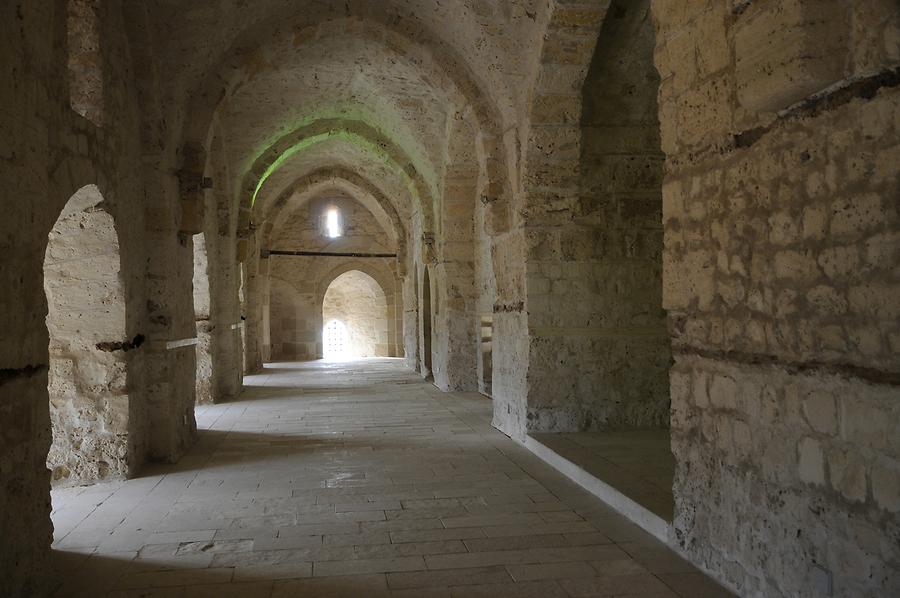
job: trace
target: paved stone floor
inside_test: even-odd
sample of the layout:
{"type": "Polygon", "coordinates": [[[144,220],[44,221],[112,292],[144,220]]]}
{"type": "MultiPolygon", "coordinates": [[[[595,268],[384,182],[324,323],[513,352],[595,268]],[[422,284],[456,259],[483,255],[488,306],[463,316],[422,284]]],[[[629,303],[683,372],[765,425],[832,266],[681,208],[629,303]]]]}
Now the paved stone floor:
{"type": "Polygon", "coordinates": [[[540,433],[531,435],[534,439],[614,488],[669,523],[673,521],[674,497],[672,492],[675,468],[675,461],[670,449],[670,436],[668,430],[649,430],[643,431],[565,433],[559,434],[540,433]]]}
{"type": "Polygon", "coordinates": [[[442,393],[393,360],[382,359],[345,363],[272,364],[262,375],[245,377],[246,391],[234,402],[198,408],[199,442],[179,464],[152,468],[128,482],[54,491],[55,557],[63,582],[56,596],[191,597],[397,596],[584,597],[588,596],[701,597],[729,595],[673,553],[489,426],[491,402],[478,394],[442,393]]]}

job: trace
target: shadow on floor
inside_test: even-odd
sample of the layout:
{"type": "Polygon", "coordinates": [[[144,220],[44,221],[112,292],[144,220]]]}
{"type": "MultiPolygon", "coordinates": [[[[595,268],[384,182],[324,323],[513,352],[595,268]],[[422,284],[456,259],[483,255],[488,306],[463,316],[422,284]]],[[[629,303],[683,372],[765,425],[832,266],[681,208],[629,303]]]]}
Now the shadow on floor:
{"type": "MultiPolygon", "coordinates": [[[[148,555],[144,551],[103,554],[87,554],[74,551],[53,550],[51,554],[54,570],[51,594],[54,598],[81,597],[189,598],[198,596],[248,598],[268,598],[278,584],[278,595],[294,595],[294,586],[324,581],[309,579],[312,567],[310,563],[297,563],[294,572],[282,571],[283,579],[273,579],[272,570],[226,567],[208,568],[206,560],[186,556],[184,564],[179,564],[176,552],[181,550],[185,543],[179,545],[158,545],[159,549],[148,555]]],[[[336,595],[357,596],[366,588],[354,587],[354,580],[334,580],[336,595]]],[[[208,542],[210,549],[215,551],[215,543],[208,542]]]]}
{"type": "Polygon", "coordinates": [[[557,454],[668,522],[673,521],[674,501],[672,488],[674,481],[675,461],[670,449],[670,436],[668,430],[639,430],[633,431],[583,432],[573,433],[531,433],[530,436],[557,454]]]}
{"type": "Polygon", "coordinates": [[[347,435],[267,433],[219,430],[198,430],[198,438],[192,449],[176,463],[153,463],[143,467],[135,478],[142,478],[200,470],[250,468],[256,462],[270,462],[274,459],[296,459],[296,468],[301,471],[305,465],[303,457],[316,457],[317,461],[325,456],[334,459],[361,451],[409,447],[409,439],[392,439],[386,435],[372,435],[364,437],[352,437],[347,435]]]}

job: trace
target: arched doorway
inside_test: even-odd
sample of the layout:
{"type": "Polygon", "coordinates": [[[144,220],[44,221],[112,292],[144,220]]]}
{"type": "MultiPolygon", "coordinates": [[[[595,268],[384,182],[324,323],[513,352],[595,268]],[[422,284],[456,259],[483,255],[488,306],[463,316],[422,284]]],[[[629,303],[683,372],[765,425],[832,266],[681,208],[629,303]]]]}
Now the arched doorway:
{"type": "Polygon", "coordinates": [[[193,296],[195,323],[197,336],[195,388],[196,404],[214,403],[213,388],[212,330],[211,313],[211,297],[209,275],[208,271],[209,265],[205,234],[201,233],[193,235],[193,296]]]}
{"type": "Polygon", "coordinates": [[[329,285],[324,295],[322,306],[322,320],[325,324],[323,331],[323,356],[332,359],[348,359],[368,357],[390,357],[389,316],[386,295],[380,284],[368,274],[358,270],[350,270],[336,277],[329,285]]]}
{"type": "Polygon", "coordinates": [[[44,285],[48,306],[46,322],[49,335],[49,390],[52,444],[46,461],[55,485],[87,484],[105,479],[124,478],[129,470],[129,400],[126,381],[127,371],[126,351],[138,344],[140,339],[126,340],[125,294],[121,276],[119,242],[114,221],[97,186],[87,185],[70,198],[49,234],[44,263],[44,285]]]}
{"type": "Polygon", "coordinates": [[[429,269],[426,265],[423,269],[422,300],[422,322],[423,344],[423,362],[424,366],[423,373],[428,380],[433,379],[432,350],[432,317],[431,286],[429,273],[429,269]]]}

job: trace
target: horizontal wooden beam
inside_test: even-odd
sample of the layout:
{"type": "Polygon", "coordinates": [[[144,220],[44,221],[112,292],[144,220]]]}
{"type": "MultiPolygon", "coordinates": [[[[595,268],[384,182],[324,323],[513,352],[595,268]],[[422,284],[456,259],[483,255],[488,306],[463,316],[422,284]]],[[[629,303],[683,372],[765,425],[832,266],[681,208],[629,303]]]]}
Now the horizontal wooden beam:
{"type": "Polygon", "coordinates": [[[346,257],[361,258],[397,258],[397,253],[369,253],[347,252],[304,251],[269,250],[267,253],[271,255],[302,256],[346,257]]]}

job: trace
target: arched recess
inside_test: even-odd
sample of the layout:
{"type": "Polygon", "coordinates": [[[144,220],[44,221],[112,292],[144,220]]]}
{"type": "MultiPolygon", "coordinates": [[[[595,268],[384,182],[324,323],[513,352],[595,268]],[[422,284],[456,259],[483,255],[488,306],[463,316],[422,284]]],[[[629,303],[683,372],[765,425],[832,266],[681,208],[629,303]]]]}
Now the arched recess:
{"type": "Polygon", "coordinates": [[[143,338],[126,339],[126,300],[120,261],[119,241],[115,222],[96,185],[87,185],[71,196],[49,234],[44,263],[44,285],[48,303],[49,365],[48,387],[53,442],[46,461],[54,483],[60,485],[88,484],[102,480],[126,478],[135,464],[129,437],[131,418],[127,383],[128,351],[139,346],[143,338]]]}
{"type": "Polygon", "coordinates": [[[194,313],[197,337],[196,354],[195,394],[197,403],[202,404],[214,402],[213,356],[213,333],[211,316],[212,308],[212,301],[210,290],[209,261],[205,233],[193,235],[193,297],[194,313]]]}
{"type": "MultiPolygon", "coordinates": [[[[377,285],[384,298],[386,318],[386,331],[385,346],[381,352],[386,357],[402,357],[402,301],[400,282],[395,270],[382,263],[357,259],[346,261],[318,276],[316,300],[320,317],[322,318],[326,292],[336,279],[350,272],[358,272],[370,279],[377,285]]],[[[322,332],[325,322],[320,319],[317,323],[317,357],[322,358],[324,354],[322,332]]]]}
{"type": "MultiPolygon", "coordinates": [[[[556,272],[564,273],[580,285],[578,269],[560,263],[564,242],[568,247],[590,239],[563,230],[579,212],[581,140],[580,124],[583,86],[602,24],[607,17],[608,2],[579,7],[576,20],[566,5],[551,3],[528,114],[519,192],[513,213],[518,217],[515,228],[522,235],[504,246],[491,248],[496,282],[496,297],[491,319],[492,337],[492,397],[494,401],[493,424],[508,435],[521,439],[526,435],[530,420],[531,402],[539,403],[545,390],[552,396],[558,392],[559,380],[553,377],[557,356],[542,356],[539,352],[552,353],[560,341],[545,332],[565,328],[552,326],[554,317],[577,314],[577,310],[559,309],[550,296],[548,289],[557,289],[564,295],[568,279],[553,283],[556,272]],[[532,376],[537,367],[549,375],[532,376]],[[523,355],[529,365],[527,369],[520,367],[523,355]],[[544,379],[549,380],[546,386],[539,384],[544,379]]],[[[572,385],[579,377],[568,372],[562,388],[572,385]]]]}
{"type": "Polygon", "coordinates": [[[332,280],[323,295],[322,310],[322,321],[326,327],[332,322],[338,322],[346,328],[347,338],[346,346],[336,353],[329,354],[329,345],[327,338],[323,338],[323,356],[335,358],[386,357],[392,356],[389,328],[390,315],[384,291],[376,280],[367,274],[358,270],[348,270],[332,280]]]}
{"type": "Polygon", "coordinates": [[[649,12],[650,0],[613,0],[607,7],[597,7],[597,20],[569,32],[584,39],[584,51],[572,65],[570,86],[547,85],[552,71],[559,69],[557,54],[545,52],[531,113],[530,156],[525,177],[527,204],[526,229],[531,240],[526,258],[529,365],[526,409],[520,412],[519,431],[568,431],[590,429],[629,429],[668,426],[668,365],[670,355],[661,295],[662,246],[661,191],[663,156],[660,147],[656,99],[660,80],[653,65],[654,31],[649,12]],[[562,365],[557,358],[563,350],[568,357],[562,365]]]}
{"type": "Polygon", "coordinates": [[[431,380],[433,378],[432,331],[433,323],[432,288],[428,265],[423,265],[422,295],[420,304],[421,306],[421,324],[422,338],[421,342],[422,350],[422,373],[425,378],[431,380]]]}
{"type": "Polygon", "coordinates": [[[240,191],[238,231],[243,231],[250,228],[254,204],[269,177],[288,159],[318,144],[333,138],[339,138],[358,146],[374,157],[390,165],[396,171],[404,174],[417,201],[424,231],[432,231],[434,219],[434,202],[432,190],[416,169],[411,160],[402,149],[376,129],[363,122],[340,119],[323,119],[297,129],[281,137],[259,156],[243,180],[240,191]]]}
{"type": "MultiPolygon", "coordinates": [[[[671,484],[676,470],[668,429],[671,415],[668,370],[672,359],[665,311],[662,306],[662,183],[665,157],[661,149],[657,99],[661,80],[654,66],[655,31],[650,12],[651,0],[613,0],[601,25],[584,81],[565,114],[547,108],[564,100],[547,96],[534,105],[533,117],[546,142],[547,155],[538,161],[529,195],[529,230],[535,240],[527,259],[528,366],[526,404],[511,432],[594,432],[591,444],[607,444],[615,431],[615,443],[623,451],[641,451],[647,461],[658,464],[651,483],[652,493],[637,489],[640,484],[623,484],[618,476],[597,475],[658,517],[655,534],[664,537],[675,507],[671,484]],[[552,146],[567,143],[575,146],[576,152],[562,152],[552,146]],[[556,130],[571,136],[575,143],[558,136],[556,130]],[[552,174],[558,171],[565,174],[557,180],[552,174]]],[[[684,478],[692,490],[698,486],[691,471],[684,478]]],[[[636,470],[629,470],[629,475],[643,476],[636,470]]]]}
{"type": "Polygon", "coordinates": [[[578,235],[603,241],[586,248],[572,250],[573,258],[594,265],[596,287],[578,298],[591,309],[589,326],[608,334],[608,338],[595,338],[582,354],[604,355],[604,363],[587,377],[592,387],[602,389],[588,397],[580,395],[578,412],[587,414],[579,426],[606,429],[656,429],[669,427],[670,410],[669,387],[670,343],[662,301],[663,239],[662,212],[662,185],[665,157],[661,145],[657,97],[661,81],[654,65],[655,31],[650,12],[651,0],[613,0],[602,28],[582,92],[580,176],[580,212],[576,222],[578,235]]]}
{"type": "Polygon", "coordinates": [[[297,179],[286,189],[280,193],[267,212],[261,216],[263,223],[262,247],[269,248],[272,231],[277,229],[289,216],[291,212],[303,206],[310,199],[332,188],[346,192],[368,209],[379,223],[398,245],[398,254],[405,254],[406,229],[395,207],[382,190],[367,179],[354,172],[344,168],[336,167],[318,170],[297,179]]]}

